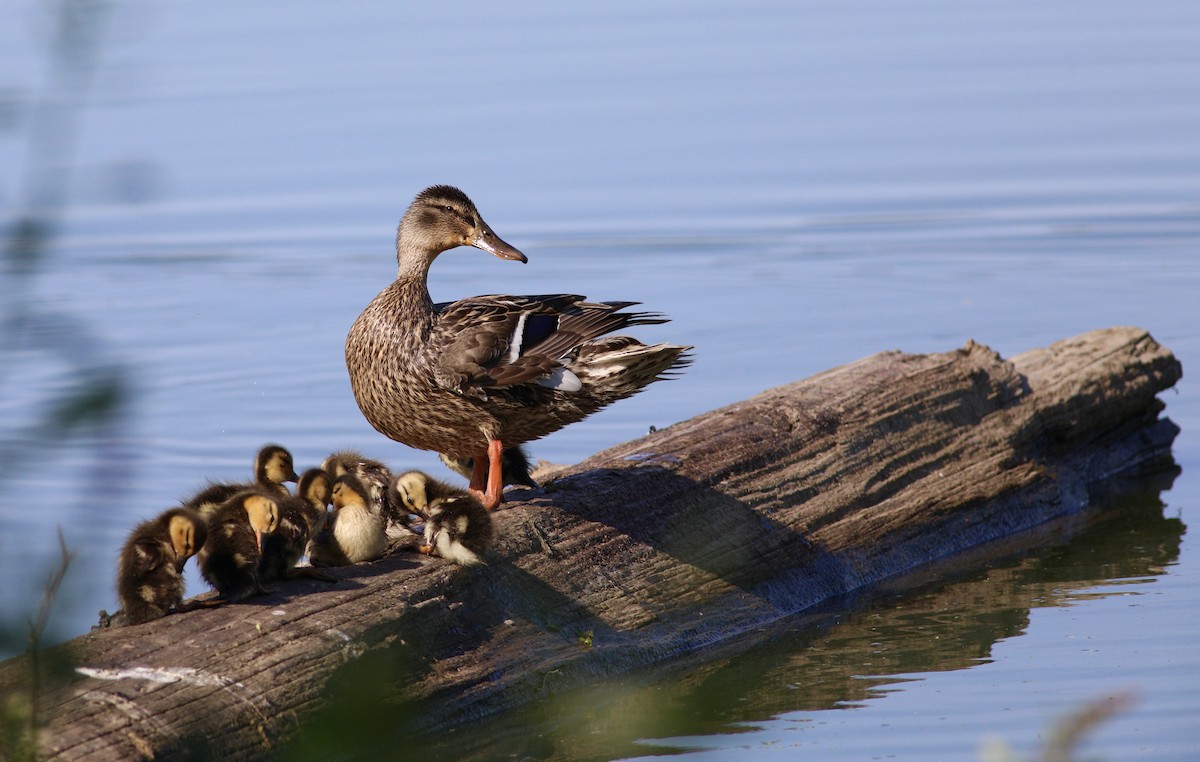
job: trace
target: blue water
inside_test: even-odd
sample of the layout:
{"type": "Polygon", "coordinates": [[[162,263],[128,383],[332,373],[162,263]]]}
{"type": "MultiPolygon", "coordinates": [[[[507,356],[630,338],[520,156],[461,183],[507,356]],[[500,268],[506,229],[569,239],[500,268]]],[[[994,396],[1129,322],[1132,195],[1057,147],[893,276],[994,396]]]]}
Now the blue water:
{"type": "MultiPolygon", "coordinates": [[[[26,1],[0,7],[0,207],[7,225],[51,170],[70,170],[61,229],[28,273],[4,272],[0,306],[10,330],[0,348],[0,612],[18,637],[56,554],[56,525],[77,554],[50,628],[58,639],[78,634],[115,603],[110,574],[127,529],[212,478],[241,477],[263,441],[282,441],[307,465],[346,445],[401,466],[438,468],[430,457],[382,439],[361,419],[349,391],[340,349],[349,322],[393,274],[392,237],[400,212],[422,186],[445,181],[466,189],[496,231],[530,256],[524,267],[461,249],[439,259],[430,285],[436,300],[476,293],[572,291],[600,299],[636,299],[674,319],[639,335],[697,345],[696,363],[685,375],[534,445],[535,456],[566,463],[660,426],[880,350],[947,351],[973,338],[1009,356],[1095,327],[1142,325],[1183,360],[1186,376],[1163,400],[1182,431],[1173,451],[1184,472],[1162,498],[1161,514],[1188,523],[1200,492],[1200,408],[1190,363],[1200,352],[1200,5],[1182,0],[1143,6],[1115,2],[1011,3],[610,3],[590,8],[517,4],[290,3],[288,8],[236,2],[113,3],[85,28],[98,53],[91,77],[65,90],[54,77],[53,15],[26,1]],[[130,391],[120,417],[56,440],[33,433],[55,397],[113,373],[130,391]],[[61,139],[47,162],[37,159],[34,135],[61,139]]],[[[998,642],[985,664],[921,664],[885,691],[816,708],[775,704],[696,731],[666,723],[601,731],[705,759],[839,758],[968,759],[991,732],[1030,752],[1055,716],[1113,690],[1133,688],[1137,702],[1092,737],[1084,751],[1113,758],[1190,759],[1200,750],[1194,612],[1200,602],[1200,564],[1186,534],[1177,555],[1129,581],[1090,567],[1060,606],[1013,598],[1029,622],[998,642]]],[[[876,668],[853,640],[836,652],[870,678],[876,668]]],[[[803,661],[815,636],[772,642],[803,661]]],[[[638,755],[637,747],[599,747],[593,757],[638,755]]]]}

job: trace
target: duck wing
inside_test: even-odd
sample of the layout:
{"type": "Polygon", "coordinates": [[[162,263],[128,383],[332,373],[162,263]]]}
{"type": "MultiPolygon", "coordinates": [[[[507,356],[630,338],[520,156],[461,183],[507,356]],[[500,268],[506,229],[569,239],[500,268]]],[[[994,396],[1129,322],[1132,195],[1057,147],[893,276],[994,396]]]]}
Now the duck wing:
{"type": "Polygon", "coordinates": [[[587,302],[583,296],[570,294],[520,296],[487,295],[434,306],[438,315],[428,343],[432,371],[435,382],[441,387],[481,399],[487,399],[486,390],[533,383],[569,391],[580,389],[580,381],[563,367],[562,358],[584,342],[630,325],[667,322],[655,312],[620,312],[637,302],[587,302]]]}

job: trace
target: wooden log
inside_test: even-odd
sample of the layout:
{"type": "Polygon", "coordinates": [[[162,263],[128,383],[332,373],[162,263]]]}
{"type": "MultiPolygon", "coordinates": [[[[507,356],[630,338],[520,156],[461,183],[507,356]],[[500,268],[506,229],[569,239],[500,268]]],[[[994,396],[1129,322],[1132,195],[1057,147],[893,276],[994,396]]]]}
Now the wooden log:
{"type": "MultiPolygon", "coordinates": [[[[1156,396],[1181,378],[1181,363],[1140,328],[1114,328],[1090,332],[1007,360],[977,343],[943,354],[882,353],[755,396],[615,447],[559,473],[539,491],[525,493],[497,515],[498,537],[487,567],[468,569],[406,553],[338,571],[338,584],[299,580],[249,603],[176,615],[143,625],[95,632],[63,645],[56,654],[75,666],[68,680],[44,692],[38,703],[45,725],[38,744],[45,757],[124,759],[205,754],[259,759],[296,734],[313,712],[354,696],[355,678],[369,672],[384,689],[359,706],[397,722],[399,706],[419,707],[405,727],[425,731],[491,713],[555,691],[707,649],[833,598],[966,551],[1048,527],[1058,531],[1086,520],[1095,495],[1122,480],[1174,467],[1169,448],[1177,432],[1156,396]]],[[[0,666],[0,690],[10,691],[23,680],[23,660],[0,666]]]]}

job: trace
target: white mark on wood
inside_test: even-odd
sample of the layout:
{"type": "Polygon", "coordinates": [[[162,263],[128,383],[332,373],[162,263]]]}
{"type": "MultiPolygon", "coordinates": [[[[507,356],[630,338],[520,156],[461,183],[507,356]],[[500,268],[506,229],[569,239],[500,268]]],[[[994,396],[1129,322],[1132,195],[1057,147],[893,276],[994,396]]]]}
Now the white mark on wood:
{"type": "Polygon", "coordinates": [[[96,668],[82,666],[75,668],[77,672],[86,676],[104,680],[132,679],[164,684],[179,682],[200,687],[244,687],[242,684],[198,669],[182,667],[165,667],[161,668],[137,667],[118,669],[96,668]]]}
{"type": "Polygon", "coordinates": [[[282,616],[286,615],[286,611],[282,609],[276,609],[271,612],[273,616],[282,616]]]}

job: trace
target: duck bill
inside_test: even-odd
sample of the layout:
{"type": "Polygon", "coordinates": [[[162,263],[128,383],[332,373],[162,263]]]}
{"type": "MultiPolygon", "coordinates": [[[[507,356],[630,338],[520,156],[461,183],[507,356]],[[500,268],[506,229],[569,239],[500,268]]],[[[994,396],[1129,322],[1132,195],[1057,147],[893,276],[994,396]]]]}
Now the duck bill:
{"type": "Polygon", "coordinates": [[[526,256],[520,251],[498,237],[487,224],[481,222],[480,231],[468,242],[472,246],[502,259],[517,261],[524,263],[528,261],[526,256]]]}
{"type": "Polygon", "coordinates": [[[257,546],[261,554],[264,544],[264,536],[261,531],[256,529],[254,530],[257,546]]]}

